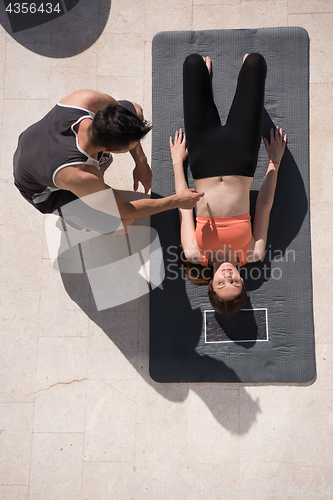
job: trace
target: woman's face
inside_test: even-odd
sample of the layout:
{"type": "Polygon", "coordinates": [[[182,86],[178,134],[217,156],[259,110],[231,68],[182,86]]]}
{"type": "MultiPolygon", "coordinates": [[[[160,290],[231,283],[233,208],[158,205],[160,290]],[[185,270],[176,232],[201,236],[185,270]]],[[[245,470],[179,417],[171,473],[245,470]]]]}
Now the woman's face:
{"type": "Polygon", "coordinates": [[[241,292],[243,288],[244,284],[243,280],[240,275],[236,267],[231,264],[232,263],[224,262],[216,271],[214,277],[211,283],[211,288],[215,291],[219,298],[228,301],[236,298],[241,292]]]}

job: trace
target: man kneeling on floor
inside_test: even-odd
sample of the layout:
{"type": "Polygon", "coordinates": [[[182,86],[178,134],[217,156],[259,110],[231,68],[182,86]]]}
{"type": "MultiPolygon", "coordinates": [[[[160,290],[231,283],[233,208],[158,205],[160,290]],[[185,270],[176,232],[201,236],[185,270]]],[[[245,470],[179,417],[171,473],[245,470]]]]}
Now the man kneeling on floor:
{"type": "Polygon", "coordinates": [[[147,193],[151,187],[152,173],[140,143],[152,127],[143,119],[143,110],[138,104],[127,101],[117,101],[110,96],[93,90],[81,90],[75,92],[56,104],[46,116],[23,132],[19,137],[17,150],[14,155],[14,174],[15,184],[24,198],[42,213],[52,213],[58,211],[68,225],[78,230],[91,230],[105,234],[115,231],[120,223],[119,214],[125,227],[130,226],[136,218],[144,217],[175,208],[192,209],[203,194],[193,189],[186,189],[169,197],[157,199],[143,199],[127,202],[114,190],[104,182],[103,174],[112,161],[111,153],[131,153],[135,163],[133,174],[135,192],[140,181],[147,193]]]}

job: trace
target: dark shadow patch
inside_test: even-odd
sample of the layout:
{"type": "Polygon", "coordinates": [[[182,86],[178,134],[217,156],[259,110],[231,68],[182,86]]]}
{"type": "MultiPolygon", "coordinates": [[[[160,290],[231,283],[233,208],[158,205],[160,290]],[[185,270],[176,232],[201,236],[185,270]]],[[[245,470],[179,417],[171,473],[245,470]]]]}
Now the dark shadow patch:
{"type": "Polygon", "coordinates": [[[104,29],[111,9],[111,0],[101,0],[97,2],[89,0],[55,0],[44,2],[40,0],[33,2],[26,2],[28,11],[22,14],[22,3],[17,3],[20,7],[20,12],[14,13],[15,2],[4,0],[0,5],[0,23],[11,37],[17,42],[29,50],[45,57],[58,58],[64,58],[74,56],[83,52],[93,45],[100,36],[104,29]],[[31,12],[31,5],[36,4],[36,12],[31,12]],[[10,3],[12,7],[12,13],[6,11],[10,3]],[[37,10],[40,5],[44,6],[44,12],[37,10]],[[48,6],[49,13],[45,7],[52,3],[52,8],[48,6]]]}

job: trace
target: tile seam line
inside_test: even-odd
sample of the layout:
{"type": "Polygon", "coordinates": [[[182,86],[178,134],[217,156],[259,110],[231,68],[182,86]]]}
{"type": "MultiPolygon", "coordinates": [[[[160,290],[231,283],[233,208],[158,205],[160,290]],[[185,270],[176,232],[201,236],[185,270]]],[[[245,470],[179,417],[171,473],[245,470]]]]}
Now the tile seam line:
{"type": "Polygon", "coordinates": [[[34,431],[32,432],[33,436],[35,434],[71,434],[84,435],[84,431],[34,431]]]}
{"type": "MultiPolygon", "coordinates": [[[[34,429],[35,408],[35,400],[31,403],[33,403],[32,421],[31,434],[31,439],[30,444],[31,442],[30,451],[29,471],[28,480],[28,485],[27,498],[31,497],[30,496],[30,487],[31,483],[32,467],[33,447],[34,429]]],[[[36,383],[36,378],[38,362],[38,356],[39,340],[37,337],[36,363],[35,380],[36,383]]],[[[38,327],[39,329],[39,324],[38,327]]]]}
{"type": "Polygon", "coordinates": [[[133,461],[123,461],[111,460],[107,461],[95,460],[96,461],[90,460],[84,460],[84,463],[103,463],[112,464],[116,463],[127,464],[133,465],[133,461]]]}
{"type": "Polygon", "coordinates": [[[84,478],[84,472],[85,444],[86,432],[87,410],[87,401],[88,379],[88,371],[89,349],[89,336],[87,337],[86,360],[86,378],[84,379],[85,383],[84,394],[84,417],[83,421],[82,444],[82,456],[81,473],[80,482],[81,492],[81,496],[83,499],[84,488],[83,490],[84,478]]]}
{"type": "Polygon", "coordinates": [[[333,14],[333,11],[329,11],[325,12],[318,11],[316,12],[288,12],[287,16],[298,15],[314,15],[329,14],[333,14]]]}
{"type": "Polygon", "coordinates": [[[1,484],[0,487],[29,487],[29,484],[1,484]]]}

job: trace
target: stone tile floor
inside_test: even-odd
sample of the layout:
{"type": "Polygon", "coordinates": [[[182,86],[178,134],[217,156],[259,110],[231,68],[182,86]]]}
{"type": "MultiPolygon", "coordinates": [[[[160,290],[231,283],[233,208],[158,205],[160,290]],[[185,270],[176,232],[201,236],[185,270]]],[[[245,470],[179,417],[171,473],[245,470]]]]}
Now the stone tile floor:
{"type": "MultiPolygon", "coordinates": [[[[1,319],[0,378],[0,500],[114,500],[124,498],[193,498],[270,497],[275,500],[300,494],[314,498],[333,495],[333,328],[330,249],[333,242],[332,160],[333,148],[331,125],[333,94],[333,0],[111,0],[82,0],[66,17],[12,36],[6,32],[6,16],[1,12],[0,49],[0,107],[2,115],[0,170],[1,277],[0,288],[1,319]],[[301,26],[307,29],[311,40],[310,81],[311,206],[314,302],[318,378],[308,387],[202,384],[158,385],[148,375],[148,296],[95,317],[89,310],[91,295],[83,290],[79,277],[69,284],[53,269],[45,249],[44,218],[19,196],[12,184],[12,157],[19,133],[42,116],[60,99],[76,89],[90,88],[142,103],[147,119],[151,119],[151,42],[155,33],[164,30],[251,28],[268,26],[301,26]]],[[[132,189],[131,158],[123,154],[113,167],[112,186],[121,189],[132,189]]],[[[150,152],[150,138],[143,143],[148,156],[150,152]]]]}

